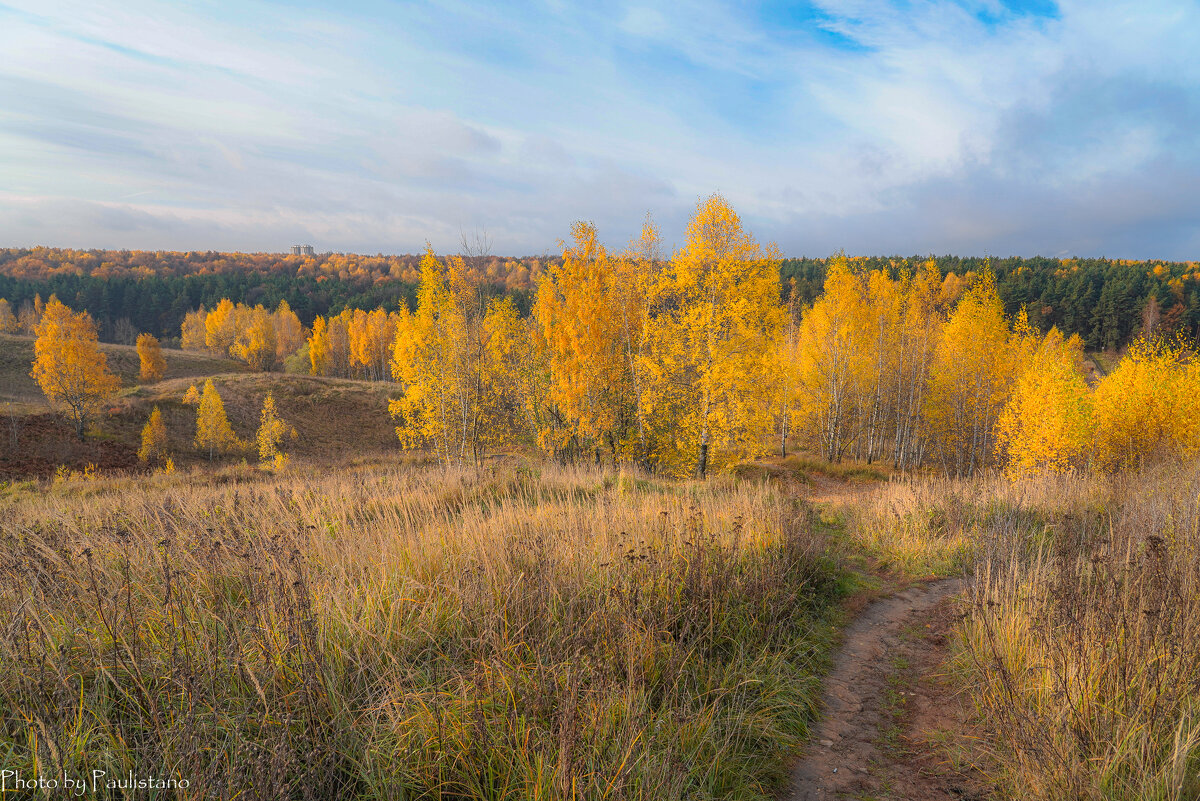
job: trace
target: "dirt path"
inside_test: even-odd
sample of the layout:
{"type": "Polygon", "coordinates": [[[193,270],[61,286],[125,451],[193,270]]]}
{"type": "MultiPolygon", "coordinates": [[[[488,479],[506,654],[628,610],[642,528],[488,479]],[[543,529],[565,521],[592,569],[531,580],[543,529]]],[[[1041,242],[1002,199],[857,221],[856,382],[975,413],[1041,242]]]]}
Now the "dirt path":
{"type": "Polygon", "coordinates": [[[954,763],[955,749],[962,749],[964,719],[961,706],[937,676],[946,655],[946,635],[954,623],[953,597],[962,587],[961,579],[947,579],[914,586],[869,605],[849,626],[823,690],[823,712],[806,755],[795,769],[788,801],[832,801],[836,799],[892,799],[906,801],[979,800],[987,798],[969,768],[954,763]]]}

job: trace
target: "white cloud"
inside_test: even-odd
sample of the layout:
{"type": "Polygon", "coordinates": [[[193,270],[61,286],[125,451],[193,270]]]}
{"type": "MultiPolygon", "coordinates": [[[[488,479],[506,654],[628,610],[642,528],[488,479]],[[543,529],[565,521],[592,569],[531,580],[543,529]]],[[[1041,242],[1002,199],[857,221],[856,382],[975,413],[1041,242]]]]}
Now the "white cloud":
{"type": "Polygon", "coordinates": [[[1200,66],[1189,56],[1200,15],[1194,3],[1093,4],[1067,0],[1056,19],[1007,14],[996,0],[971,6],[939,0],[827,2],[816,19],[790,26],[745,7],[710,3],[682,7],[644,2],[607,17],[602,10],[406,4],[389,12],[345,6],[337,13],[251,4],[198,8],[151,1],[34,4],[21,0],[0,16],[0,171],[8,194],[0,195],[0,244],[275,249],[300,238],[347,250],[417,250],[428,237],[436,247],[453,248],[460,227],[487,226],[505,253],[537,253],[553,247],[573,218],[594,219],[609,242],[623,244],[650,209],[677,241],[696,197],[717,189],[729,196],[755,231],[793,253],[889,252],[1075,249],[1108,255],[1195,257],[1200,221],[1179,180],[1200,174],[1200,66]],[[1116,202],[1117,192],[1155,202],[1116,202]]]}

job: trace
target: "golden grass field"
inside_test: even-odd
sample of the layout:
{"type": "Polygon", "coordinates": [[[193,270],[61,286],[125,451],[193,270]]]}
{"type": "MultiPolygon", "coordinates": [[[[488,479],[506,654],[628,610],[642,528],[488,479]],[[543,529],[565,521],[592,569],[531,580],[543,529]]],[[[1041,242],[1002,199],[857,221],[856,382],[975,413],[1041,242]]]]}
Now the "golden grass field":
{"type": "Polygon", "coordinates": [[[844,585],[801,505],[775,486],[717,480],[701,486],[559,468],[455,471],[389,464],[329,472],[301,470],[279,477],[236,466],[211,473],[62,482],[48,491],[10,490],[3,499],[1,604],[8,624],[0,644],[0,694],[6,707],[7,768],[56,774],[103,767],[115,775],[147,764],[190,779],[210,797],[229,797],[230,783],[253,777],[261,797],[458,798],[768,798],[777,788],[806,730],[830,632],[830,613],[844,585]]]}
{"type": "Polygon", "coordinates": [[[969,580],[950,669],[974,709],[981,728],[974,757],[1002,798],[1118,800],[1200,798],[1200,511],[1200,466],[1166,465],[1114,476],[1060,476],[1014,482],[997,477],[968,480],[926,479],[892,482],[863,497],[847,513],[849,536],[867,551],[910,572],[964,572],[969,580]]]}

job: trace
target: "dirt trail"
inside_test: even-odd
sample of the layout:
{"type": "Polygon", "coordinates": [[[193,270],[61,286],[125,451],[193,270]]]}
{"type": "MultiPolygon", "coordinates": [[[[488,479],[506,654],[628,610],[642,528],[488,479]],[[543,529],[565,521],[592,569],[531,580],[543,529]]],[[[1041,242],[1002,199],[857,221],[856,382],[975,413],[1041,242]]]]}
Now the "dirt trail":
{"type": "Polygon", "coordinates": [[[902,799],[906,801],[936,801],[986,798],[966,769],[953,765],[934,740],[952,749],[963,724],[959,706],[935,675],[945,657],[945,635],[953,624],[952,596],[962,589],[961,579],[946,579],[914,586],[869,605],[845,630],[843,643],[824,685],[822,717],[816,727],[807,753],[794,771],[788,801],[830,801],[841,798],[902,799]]]}

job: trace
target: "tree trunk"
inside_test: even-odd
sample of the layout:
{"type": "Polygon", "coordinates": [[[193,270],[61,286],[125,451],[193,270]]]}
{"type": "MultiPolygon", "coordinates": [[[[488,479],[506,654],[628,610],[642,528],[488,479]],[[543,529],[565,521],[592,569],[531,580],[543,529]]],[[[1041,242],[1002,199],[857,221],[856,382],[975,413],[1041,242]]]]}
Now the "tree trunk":
{"type": "Polygon", "coordinates": [[[704,481],[706,478],[709,446],[708,439],[708,434],[706,430],[701,438],[696,474],[697,478],[704,481]]]}

